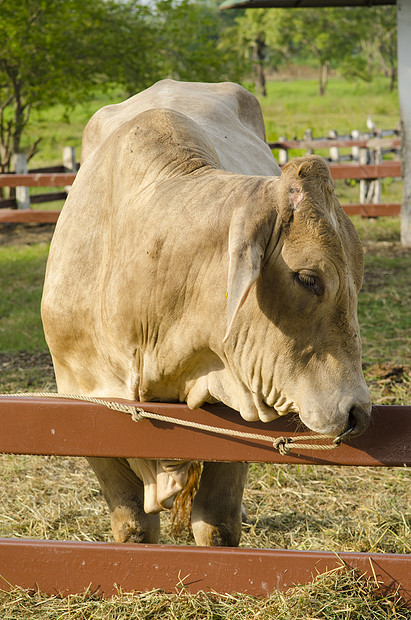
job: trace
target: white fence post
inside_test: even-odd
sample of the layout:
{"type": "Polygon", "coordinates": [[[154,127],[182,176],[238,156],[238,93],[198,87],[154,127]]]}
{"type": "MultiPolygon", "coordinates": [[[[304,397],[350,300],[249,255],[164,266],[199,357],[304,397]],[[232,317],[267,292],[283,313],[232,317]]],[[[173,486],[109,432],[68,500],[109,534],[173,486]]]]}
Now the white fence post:
{"type": "MultiPolygon", "coordinates": [[[[304,133],[304,135],[303,139],[306,140],[313,140],[313,133],[311,129],[306,129],[304,133]]],[[[315,151],[311,148],[309,149],[307,149],[306,152],[308,154],[313,154],[314,152],[315,151]]]]}
{"type": "MultiPolygon", "coordinates": [[[[382,183],[380,178],[377,178],[371,181],[371,201],[376,204],[381,203],[381,191],[382,183]]],[[[381,148],[377,148],[374,152],[374,163],[378,165],[382,162],[382,152],[381,148]]]]}
{"type": "MultiPolygon", "coordinates": [[[[17,206],[18,209],[30,209],[30,200],[29,191],[28,187],[18,186],[15,193],[17,206]]],[[[28,171],[26,154],[20,153],[14,155],[14,168],[16,174],[27,174],[28,171]]]]}
{"type": "MultiPolygon", "coordinates": [[[[355,161],[359,161],[360,157],[360,149],[358,146],[354,146],[353,148],[352,146],[352,160],[355,161]]],[[[359,140],[360,138],[360,131],[358,130],[352,130],[351,134],[351,138],[354,140],[359,140]]]]}
{"type": "MultiPolygon", "coordinates": [[[[279,149],[278,157],[279,161],[278,162],[280,166],[285,165],[288,161],[288,149],[279,149]]],[[[286,137],[279,137],[279,141],[286,141],[286,137]]]]}
{"type": "MultiPolygon", "coordinates": [[[[369,185],[369,181],[365,179],[360,179],[360,203],[363,204],[367,203],[367,198],[369,185]]],[[[359,153],[359,164],[367,165],[369,162],[369,152],[367,148],[360,148],[359,153]]]]}
{"type": "MultiPolygon", "coordinates": [[[[333,162],[339,162],[340,157],[339,152],[339,148],[337,147],[330,147],[329,151],[330,159],[333,162]]],[[[329,138],[331,139],[335,139],[335,141],[338,137],[338,134],[336,130],[330,130],[329,133],[329,138]]]]}
{"type": "MultiPolygon", "coordinates": [[[[63,156],[63,165],[66,169],[67,172],[77,172],[75,153],[75,147],[65,146],[63,149],[62,158],[63,156]]],[[[68,193],[72,186],[65,186],[65,191],[68,193]]]]}

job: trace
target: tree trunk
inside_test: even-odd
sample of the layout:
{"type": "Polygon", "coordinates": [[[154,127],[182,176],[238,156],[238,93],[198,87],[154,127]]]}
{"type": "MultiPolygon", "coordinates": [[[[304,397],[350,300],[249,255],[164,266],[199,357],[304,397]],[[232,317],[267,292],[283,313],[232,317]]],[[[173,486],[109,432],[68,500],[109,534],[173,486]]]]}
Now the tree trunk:
{"type": "Polygon", "coordinates": [[[326,61],[321,63],[320,67],[319,76],[319,94],[320,96],[324,96],[325,94],[328,81],[329,62],[327,59],[326,61]]]}
{"type": "Polygon", "coordinates": [[[263,96],[267,96],[266,86],[265,69],[264,69],[266,45],[263,33],[260,33],[257,37],[255,41],[254,54],[255,78],[256,87],[258,92],[263,96]]]}
{"type": "Polygon", "coordinates": [[[396,85],[397,81],[397,69],[395,66],[391,66],[390,75],[390,81],[389,90],[391,93],[394,89],[396,85]]]}

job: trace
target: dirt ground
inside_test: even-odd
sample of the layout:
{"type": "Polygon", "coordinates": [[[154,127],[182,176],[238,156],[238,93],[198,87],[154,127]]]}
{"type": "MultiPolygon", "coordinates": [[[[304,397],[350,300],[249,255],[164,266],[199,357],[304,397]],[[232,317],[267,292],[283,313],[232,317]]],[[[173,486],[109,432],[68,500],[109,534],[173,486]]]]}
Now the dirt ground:
{"type": "Polygon", "coordinates": [[[19,246],[30,245],[38,243],[49,243],[54,232],[55,224],[26,224],[2,223],[0,226],[0,246],[19,246]]]}

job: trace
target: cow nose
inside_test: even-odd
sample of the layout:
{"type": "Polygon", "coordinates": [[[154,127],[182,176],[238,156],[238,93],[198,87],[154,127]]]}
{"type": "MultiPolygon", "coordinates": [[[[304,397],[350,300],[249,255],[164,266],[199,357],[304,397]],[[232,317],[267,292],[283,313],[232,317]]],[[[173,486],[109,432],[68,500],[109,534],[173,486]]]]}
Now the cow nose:
{"type": "Polygon", "coordinates": [[[350,437],[354,437],[358,436],[364,432],[368,426],[370,417],[369,411],[357,406],[352,406],[350,410],[349,409],[347,424],[345,430],[333,441],[338,445],[340,444],[343,438],[350,437]]]}

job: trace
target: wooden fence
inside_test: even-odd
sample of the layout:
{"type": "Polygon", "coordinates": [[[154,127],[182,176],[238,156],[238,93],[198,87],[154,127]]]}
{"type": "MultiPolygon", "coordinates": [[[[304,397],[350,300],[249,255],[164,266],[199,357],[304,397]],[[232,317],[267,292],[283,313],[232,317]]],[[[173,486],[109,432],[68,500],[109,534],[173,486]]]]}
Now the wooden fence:
{"type": "Polygon", "coordinates": [[[394,129],[374,131],[362,135],[358,130],[354,130],[348,135],[338,135],[337,130],[331,130],[328,137],[314,138],[311,130],[306,131],[302,140],[281,138],[277,141],[268,143],[271,149],[278,149],[278,161],[281,166],[288,162],[290,149],[310,153],[319,152],[329,163],[333,179],[351,179],[359,181],[359,202],[354,204],[346,204],[342,206],[349,215],[358,214],[371,217],[382,215],[400,215],[401,203],[381,203],[381,179],[389,177],[400,178],[401,174],[400,156],[401,152],[401,140],[399,131],[394,129]],[[395,160],[383,160],[388,155],[395,160]],[[328,156],[323,152],[328,150],[328,156]]]}
{"type": "MultiPolygon", "coordinates": [[[[270,148],[278,150],[278,162],[283,166],[288,160],[289,151],[293,149],[301,150],[307,153],[328,150],[329,154],[327,158],[333,179],[351,179],[359,181],[360,190],[359,202],[342,205],[348,215],[361,215],[365,217],[374,217],[400,214],[401,206],[400,202],[381,203],[381,178],[401,178],[401,163],[399,159],[401,140],[397,130],[388,130],[377,135],[363,134],[355,130],[348,136],[338,136],[336,131],[331,131],[329,138],[314,138],[308,129],[303,140],[289,140],[281,138],[276,142],[269,143],[270,148]],[[383,160],[386,154],[394,154],[395,160],[383,160]],[[348,155],[340,152],[350,150],[348,155]]],[[[28,171],[24,156],[17,156],[15,164],[16,169],[14,173],[0,175],[0,187],[16,187],[16,197],[12,199],[0,199],[0,222],[23,222],[56,223],[60,211],[43,211],[31,209],[30,204],[66,199],[68,188],[73,182],[79,167],[75,160],[75,150],[69,146],[63,149],[63,166],[28,171]],[[30,196],[28,187],[65,187],[65,191],[30,196]]]]}
{"type": "Polygon", "coordinates": [[[62,155],[62,165],[28,170],[27,160],[24,154],[15,155],[14,162],[15,171],[12,173],[0,175],[0,189],[4,187],[15,188],[15,196],[7,198],[0,197],[0,222],[23,222],[56,223],[60,211],[43,211],[31,209],[31,205],[36,204],[65,200],[79,168],[79,164],[75,161],[75,149],[71,147],[64,147],[62,155]],[[30,195],[28,187],[53,187],[60,188],[59,191],[30,195]]]}
{"type": "MultiPolygon", "coordinates": [[[[222,405],[205,406],[193,412],[185,405],[153,403],[132,403],[150,412],[236,431],[256,432],[265,435],[269,441],[220,435],[181,426],[177,423],[145,420],[135,423],[128,414],[112,411],[100,404],[58,398],[1,396],[0,401],[0,451],[7,453],[80,456],[104,456],[283,463],[388,466],[402,467],[411,465],[411,407],[379,406],[373,408],[373,424],[364,434],[335,450],[320,453],[309,450],[282,455],[271,444],[276,438],[303,434],[296,421],[284,417],[269,424],[245,422],[237,413],[222,405]]],[[[308,583],[317,574],[343,566],[375,579],[383,589],[396,590],[411,604],[411,555],[394,554],[228,548],[203,548],[184,546],[146,545],[13,539],[0,539],[0,573],[4,580],[3,587],[38,588],[47,593],[80,593],[86,589],[106,595],[115,594],[120,587],[124,591],[146,591],[157,588],[170,592],[185,590],[190,591],[240,592],[264,597],[276,589],[284,590],[296,584],[308,583]]]]}

